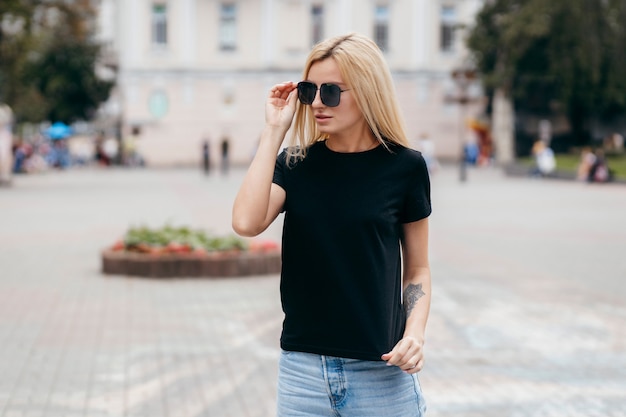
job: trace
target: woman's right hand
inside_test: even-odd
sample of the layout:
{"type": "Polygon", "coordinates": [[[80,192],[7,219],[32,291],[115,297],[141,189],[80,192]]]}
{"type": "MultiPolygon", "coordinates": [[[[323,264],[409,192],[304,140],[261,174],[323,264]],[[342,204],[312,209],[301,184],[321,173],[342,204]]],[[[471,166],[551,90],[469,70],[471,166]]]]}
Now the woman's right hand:
{"type": "Polygon", "coordinates": [[[270,90],[266,105],[266,123],[271,126],[282,128],[286,131],[291,125],[295,111],[297,99],[297,84],[293,82],[286,82],[273,86],[270,90]]]}

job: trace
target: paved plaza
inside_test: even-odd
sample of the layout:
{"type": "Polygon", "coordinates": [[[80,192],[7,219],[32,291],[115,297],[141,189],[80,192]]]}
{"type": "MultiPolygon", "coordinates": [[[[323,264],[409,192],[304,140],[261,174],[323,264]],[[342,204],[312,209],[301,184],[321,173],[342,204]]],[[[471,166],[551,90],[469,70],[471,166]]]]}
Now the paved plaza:
{"type": "MultiPolygon", "coordinates": [[[[281,319],[278,275],[223,279],[151,279],[101,275],[99,251],[121,237],[129,225],[187,225],[223,234],[230,234],[230,209],[244,172],[236,169],[226,176],[215,173],[206,178],[199,170],[101,170],[92,168],[15,177],[12,187],[0,189],[0,417],[273,417],[281,319]]],[[[427,335],[426,364],[420,376],[431,417],[626,417],[626,185],[594,185],[556,180],[505,177],[498,169],[470,170],[467,183],[459,183],[456,168],[446,167],[432,177],[431,260],[434,293],[427,335]]],[[[269,239],[280,240],[281,218],[263,236],[269,239]]]]}

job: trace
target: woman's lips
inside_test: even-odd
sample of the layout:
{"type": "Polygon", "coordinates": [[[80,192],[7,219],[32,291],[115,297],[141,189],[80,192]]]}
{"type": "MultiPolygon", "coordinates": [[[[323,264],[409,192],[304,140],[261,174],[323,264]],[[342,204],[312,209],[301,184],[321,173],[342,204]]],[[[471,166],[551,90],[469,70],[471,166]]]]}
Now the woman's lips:
{"type": "Polygon", "coordinates": [[[326,115],[320,114],[315,116],[315,119],[319,122],[327,121],[327,120],[331,119],[331,117],[326,115]]]}

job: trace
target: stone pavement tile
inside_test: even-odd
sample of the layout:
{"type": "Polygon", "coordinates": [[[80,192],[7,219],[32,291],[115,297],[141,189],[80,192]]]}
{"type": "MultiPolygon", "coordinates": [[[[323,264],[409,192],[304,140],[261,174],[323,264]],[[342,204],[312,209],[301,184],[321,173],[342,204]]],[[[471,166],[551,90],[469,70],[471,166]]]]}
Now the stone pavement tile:
{"type": "MultiPolygon", "coordinates": [[[[136,415],[155,413],[157,408],[163,407],[167,411],[157,415],[170,415],[173,408],[180,415],[244,415],[258,415],[259,406],[250,403],[247,397],[241,397],[238,390],[254,373],[254,369],[225,360],[229,353],[233,353],[232,344],[245,347],[242,357],[248,358],[260,355],[254,349],[254,339],[249,336],[239,342],[232,342],[233,337],[238,338],[237,332],[251,330],[227,315],[232,314],[223,307],[229,299],[214,294],[207,300],[195,287],[183,288],[184,286],[207,285],[201,281],[182,281],[175,284],[181,286],[184,302],[180,302],[181,293],[173,292],[171,283],[158,284],[151,288],[159,290],[133,291],[135,310],[130,313],[126,322],[127,333],[123,338],[131,348],[124,367],[127,371],[126,378],[127,410],[136,415]],[[145,310],[147,301],[155,303],[145,310]],[[243,343],[252,343],[251,349],[243,343]],[[149,310],[153,314],[143,314],[149,310]],[[160,400],[165,406],[158,405],[160,400]]],[[[245,302],[232,302],[233,307],[242,304],[242,314],[249,319],[257,318],[245,306],[245,302]]],[[[132,283],[139,286],[152,285],[139,280],[132,283]]],[[[267,380],[265,384],[259,386],[266,390],[267,380]]],[[[276,345],[276,339],[272,337],[272,343],[276,345]]],[[[260,329],[268,328],[265,323],[260,329]]],[[[268,348],[259,350],[261,354],[268,348]]],[[[277,327],[281,322],[275,321],[277,327]]]]}
{"type": "Polygon", "coordinates": [[[454,279],[459,273],[437,263],[433,269],[440,272],[439,288],[435,288],[427,348],[427,364],[421,376],[432,416],[464,415],[464,410],[480,409],[483,416],[517,415],[522,416],[584,416],[588,415],[621,416],[625,410],[626,356],[623,351],[624,331],[619,319],[624,314],[624,307],[577,296],[575,286],[551,277],[552,281],[534,289],[528,295],[525,283],[505,280],[499,282],[468,276],[463,280],[454,279]],[[568,293],[560,295],[556,288],[569,288],[568,293]]]}

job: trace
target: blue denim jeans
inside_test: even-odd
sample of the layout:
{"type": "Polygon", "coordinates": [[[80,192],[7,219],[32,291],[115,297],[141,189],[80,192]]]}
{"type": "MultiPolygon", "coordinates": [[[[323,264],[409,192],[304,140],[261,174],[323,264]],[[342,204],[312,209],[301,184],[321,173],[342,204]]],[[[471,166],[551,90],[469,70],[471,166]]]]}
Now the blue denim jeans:
{"type": "Polygon", "coordinates": [[[282,351],[279,364],[277,411],[277,417],[319,416],[338,417],[420,417],[425,415],[426,408],[417,375],[408,375],[397,367],[388,365],[382,361],[367,361],[334,357],[298,352],[282,351]]]}

